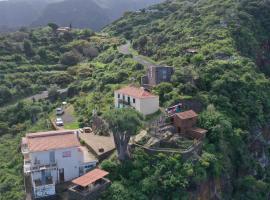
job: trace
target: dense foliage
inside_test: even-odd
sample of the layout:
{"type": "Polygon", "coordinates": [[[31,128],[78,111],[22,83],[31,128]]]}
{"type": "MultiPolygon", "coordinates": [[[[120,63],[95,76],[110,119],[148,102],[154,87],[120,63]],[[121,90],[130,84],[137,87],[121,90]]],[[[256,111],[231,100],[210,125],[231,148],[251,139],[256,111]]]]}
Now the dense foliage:
{"type": "MultiPolygon", "coordinates": [[[[207,0],[203,1],[197,0],[188,1],[180,0],[173,0],[136,13],[126,13],[124,17],[110,26],[105,31],[131,41],[133,47],[140,53],[162,63],[175,66],[175,73],[172,83],[163,83],[154,88],[154,92],[160,96],[161,106],[169,106],[183,99],[196,101],[204,106],[199,118],[200,127],[208,129],[202,152],[186,159],[178,155],[150,155],[138,149],[133,149],[132,159],[120,164],[115,157],[102,163],[102,167],[110,172],[110,179],[114,183],[101,199],[186,199],[193,198],[210,199],[209,193],[219,196],[223,199],[254,199],[269,200],[270,176],[268,139],[269,135],[270,87],[269,76],[269,2],[259,0],[207,0]]],[[[57,93],[56,88],[68,88],[68,101],[73,105],[78,116],[80,127],[91,126],[93,109],[100,115],[105,115],[113,106],[113,91],[123,84],[139,84],[141,76],[145,73],[145,69],[128,55],[124,55],[118,52],[117,47],[123,41],[105,34],[95,34],[88,30],[74,30],[68,33],[56,34],[53,24],[41,29],[25,30],[1,36],[0,41],[0,105],[13,101],[46,89],[53,97],[57,93]]],[[[25,132],[48,129],[46,119],[57,103],[52,104],[47,101],[28,101],[2,108],[0,114],[0,140],[1,144],[0,159],[0,198],[7,200],[23,198],[21,170],[22,159],[19,155],[19,138],[25,132]]]]}
{"type": "MultiPolygon", "coordinates": [[[[70,32],[60,33],[56,33],[54,29],[46,26],[45,28],[33,30],[23,30],[9,34],[0,36],[0,77],[0,106],[8,102],[14,101],[18,99],[47,89],[55,85],[59,88],[64,88],[77,79],[78,78],[73,74],[77,72],[71,67],[82,61],[90,61],[102,51],[109,47],[106,38],[95,36],[93,32],[89,30],[74,30],[70,32]]],[[[85,70],[90,70],[88,66],[85,70]]],[[[81,79],[82,77],[77,77],[81,79]]]]}
{"type": "MultiPolygon", "coordinates": [[[[184,96],[189,96],[202,102],[205,106],[209,105],[207,110],[201,114],[201,126],[209,129],[203,151],[213,154],[216,158],[214,172],[223,184],[221,196],[225,199],[269,199],[269,166],[268,161],[262,161],[264,157],[269,157],[267,138],[262,136],[262,130],[268,126],[270,106],[269,100],[270,94],[270,84],[268,76],[269,64],[269,32],[270,6],[269,1],[251,0],[236,1],[228,0],[187,1],[177,0],[164,3],[152,7],[152,11],[147,11],[139,13],[129,13],[106,29],[112,34],[124,37],[132,42],[133,47],[141,54],[152,57],[154,60],[176,67],[173,84],[162,84],[156,88],[164,105],[171,104],[172,100],[184,96]],[[259,143],[260,148],[256,150],[255,143],[259,143]],[[248,186],[248,181],[253,186],[248,186]]],[[[197,184],[198,191],[204,182],[197,184]]],[[[211,172],[206,179],[211,180],[211,172]]]]}

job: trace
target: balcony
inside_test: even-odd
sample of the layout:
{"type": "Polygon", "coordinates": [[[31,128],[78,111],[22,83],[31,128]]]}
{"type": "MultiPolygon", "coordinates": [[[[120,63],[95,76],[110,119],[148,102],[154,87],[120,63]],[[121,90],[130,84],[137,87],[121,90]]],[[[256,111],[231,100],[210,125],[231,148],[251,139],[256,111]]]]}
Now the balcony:
{"type": "Polygon", "coordinates": [[[131,106],[131,103],[129,101],[122,99],[118,99],[118,103],[121,104],[125,105],[126,106],[131,106]]]}
{"type": "Polygon", "coordinates": [[[53,181],[53,177],[52,176],[48,176],[48,178],[47,176],[43,182],[41,179],[37,179],[33,181],[34,183],[34,185],[32,186],[37,187],[48,185],[50,185],[54,184],[53,181]]]}
{"type": "Polygon", "coordinates": [[[24,160],[24,173],[27,174],[25,173],[30,173],[31,171],[31,161],[29,160],[24,160]]]}
{"type": "Polygon", "coordinates": [[[24,154],[24,155],[29,153],[29,150],[27,146],[22,146],[21,149],[22,154],[24,154]]]}
{"type": "Polygon", "coordinates": [[[58,167],[56,161],[55,163],[43,164],[36,164],[32,165],[30,171],[31,169],[31,173],[32,172],[43,170],[56,168],[58,167]]]}
{"type": "Polygon", "coordinates": [[[57,163],[43,164],[36,164],[32,165],[30,160],[24,160],[24,172],[25,174],[33,172],[37,172],[42,170],[51,169],[56,169],[58,167],[57,163]]]}

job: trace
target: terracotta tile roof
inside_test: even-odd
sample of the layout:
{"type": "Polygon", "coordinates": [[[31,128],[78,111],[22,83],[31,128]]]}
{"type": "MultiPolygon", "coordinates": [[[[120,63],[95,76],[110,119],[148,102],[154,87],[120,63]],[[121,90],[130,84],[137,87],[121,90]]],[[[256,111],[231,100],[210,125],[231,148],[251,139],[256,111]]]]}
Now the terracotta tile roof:
{"type": "Polygon", "coordinates": [[[80,144],[74,132],[75,131],[70,131],[64,130],[66,131],[51,131],[47,132],[31,133],[26,135],[26,139],[24,139],[23,143],[26,140],[28,147],[30,152],[33,152],[46,151],[54,149],[59,149],[73,147],[78,147],[81,145],[80,144]]]}
{"type": "Polygon", "coordinates": [[[131,86],[127,86],[123,88],[116,91],[118,93],[119,93],[133,97],[138,98],[148,98],[159,97],[155,95],[154,95],[149,92],[144,90],[143,88],[139,88],[131,86]]]}
{"type": "Polygon", "coordinates": [[[177,116],[181,119],[188,119],[193,118],[198,116],[197,113],[192,110],[188,110],[190,111],[181,112],[176,114],[176,116],[177,116]]]}
{"type": "Polygon", "coordinates": [[[73,180],[72,183],[76,184],[77,185],[81,185],[79,186],[85,187],[109,174],[109,173],[103,170],[99,169],[95,169],[91,171],[80,177],[73,180]]]}

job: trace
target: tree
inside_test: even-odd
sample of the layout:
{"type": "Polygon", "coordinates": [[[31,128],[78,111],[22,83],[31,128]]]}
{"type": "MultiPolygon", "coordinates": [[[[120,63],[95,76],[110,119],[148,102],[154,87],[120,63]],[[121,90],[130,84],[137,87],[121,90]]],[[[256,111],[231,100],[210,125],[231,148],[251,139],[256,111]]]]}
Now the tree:
{"type": "Polygon", "coordinates": [[[104,117],[108,124],[113,134],[114,138],[114,140],[118,155],[118,159],[121,161],[124,161],[130,158],[130,154],[128,148],[128,144],[131,136],[135,135],[139,132],[142,122],[142,117],[139,113],[132,109],[128,109],[124,108],[125,109],[116,109],[106,113],[104,117]]]}
{"type": "Polygon", "coordinates": [[[48,25],[51,29],[52,27],[53,32],[55,32],[58,28],[59,26],[57,24],[53,23],[48,23],[48,25]]]}
{"type": "Polygon", "coordinates": [[[80,61],[81,57],[81,56],[77,51],[73,50],[74,51],[67,52],[62,55],[64,56],[62,56],[60,61],[62,62],[60,63],[66,65],[71,66],[75,65],[80,61]]]}
{"type": "Polygon", "coordinates": [[[60,95],[56,86],[52,86],[48,91],[48,96],[49,100],[53,102],[56,101],[59,96],[60,95]]]}
{"type": "Polygon", "coordinates": [[[25,54],[27,57],[31,57],[35,55],[33,54],[35,54],[33,49],[32,44],[29,40],[24,40],[23,47],[25,54]]]}
{"type": "Polygon", "coordinates": [[[7,103],[10,99],[11,101],[12,95],[9,89],[5,86],[0,86],[0,105],[7,103]]]}

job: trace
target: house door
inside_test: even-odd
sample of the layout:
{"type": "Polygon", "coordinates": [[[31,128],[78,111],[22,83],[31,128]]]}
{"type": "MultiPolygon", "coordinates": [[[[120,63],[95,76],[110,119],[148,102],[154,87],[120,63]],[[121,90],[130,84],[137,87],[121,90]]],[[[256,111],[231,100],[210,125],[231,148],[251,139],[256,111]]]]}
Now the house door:
{"type": "Polygon", "coordinates": [[[45,184],[46,181],[45,170],[41,170],[41,180],[42,184],[45,184]]]}
{"type": "Polygon", "coordinates": [[[60,169],[59,170],[59,179],[60,183],[63,183],[65,181],[64,176],[64,168],[60,169]]]}
{"type": "Polygon", "coordinates": [[[79,168],[79,176],[82,176],[84,173],[84,168],[85,167],[81,166],[79,168]]]}

